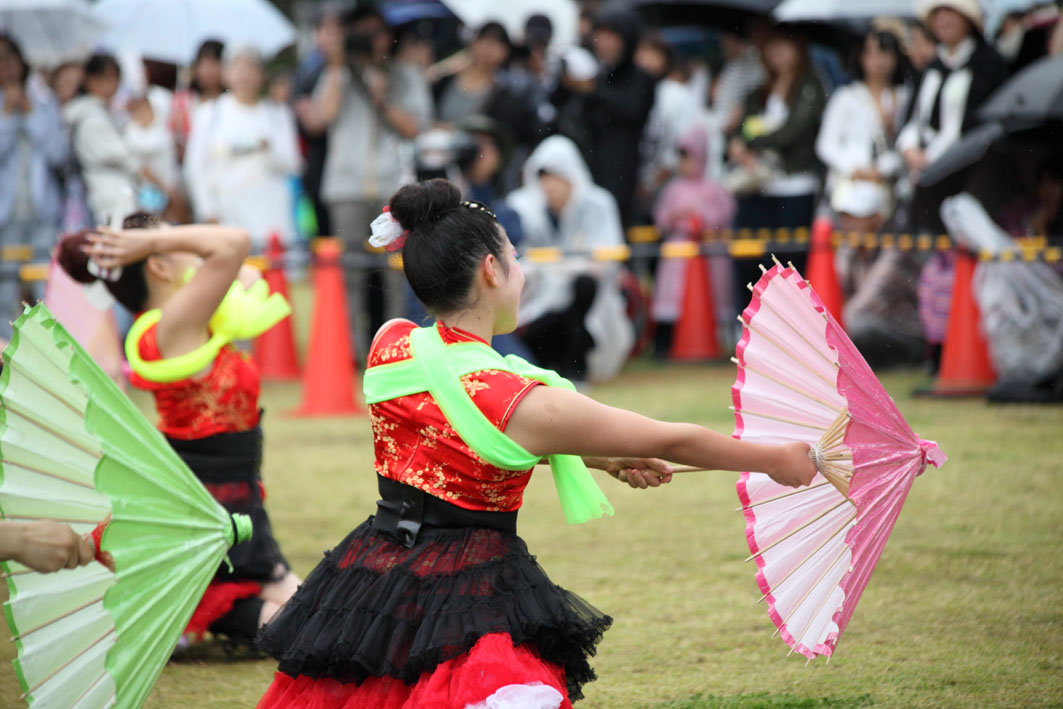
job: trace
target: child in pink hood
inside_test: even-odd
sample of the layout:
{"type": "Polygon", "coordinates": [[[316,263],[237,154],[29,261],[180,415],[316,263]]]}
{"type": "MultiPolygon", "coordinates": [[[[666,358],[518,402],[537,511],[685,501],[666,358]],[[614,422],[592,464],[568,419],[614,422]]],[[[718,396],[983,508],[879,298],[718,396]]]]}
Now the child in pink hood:
{"type": "MultiPolygon", "coordinates": [[[[729,227],[735,215],[736,204],[732,194],[705,175],[708,156],[708,136],[705,126],[693,125],[677,141],[680,161],[678,175],[667,184],[661,192],[654,210],[654,222],[666,242],[701,240],[705,231],[729,227]]],[[[652,312],[656,324],[655,339],[655,354],[660,357],[667,356],[675,323],[679,319],[688,263],[686,259],[662,259],[658,263],[652,312]]],[[[731,316],[731,268],[729,255],[710,256],[710,276],[718,323],[727,323],[731,316]]]]}

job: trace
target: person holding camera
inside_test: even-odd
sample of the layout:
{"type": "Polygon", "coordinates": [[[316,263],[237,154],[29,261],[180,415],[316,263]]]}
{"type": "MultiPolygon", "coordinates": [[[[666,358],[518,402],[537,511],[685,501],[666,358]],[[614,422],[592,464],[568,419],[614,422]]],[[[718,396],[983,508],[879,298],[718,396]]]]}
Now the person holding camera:
{"type": "MultiPolygon", "coordinates": [[[[428,126],[431,118],[431,96],[423,79],[414,68],[390,60],[394,37],[378,10],[359,8],[344,17],[344,31],[328,37],[323,47],[327,66],[313,94],[313,108],[317,120],[328,127],[328,145],[321,188],[322,201],[328,206],[332,228],[348,250],[363,250],[370,223],[380,212],[388,196],[398,188],[402,176],[412,168],[407,143],[428,126]]],[[[370,336],[384,321],[402,314],[404,289],[401,273],[387,269],[357,269],[347,273],[348,307],[356,352],[366,353],[370,336]],[[369,291],[383,293],[385,301],[370,310],[369,291]]]]}

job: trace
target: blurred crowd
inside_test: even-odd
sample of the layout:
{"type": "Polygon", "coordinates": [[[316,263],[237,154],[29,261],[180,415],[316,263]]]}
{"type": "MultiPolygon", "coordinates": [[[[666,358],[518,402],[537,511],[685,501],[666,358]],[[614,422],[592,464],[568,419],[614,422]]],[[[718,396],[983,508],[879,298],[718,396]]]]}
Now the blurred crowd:
{"type": "MultiPolygon", "coordinates": [[[[554,246],[577,251],[624,244],[627,227],[654,223],[665,241],[689,240],[709,229],[804,227],[825,213],[844,231],[941,231],[937,197],[917,187],[919,175],[975,126],[978,108],[1013,73],[1046,55],[1063,52],[1059,6],[1051,1],[1008,16],[994,37],[987,37],[978,0],[924,2],[920,20],[878,19],[861,35],[827,41],[805,28],[756,19],[729,29],[650,28],[629,11],[583,6],[579,43],[561,46],[546,15],[531,16],[518,37],[497,22],[462,30],[460,46],[449,46],[427,20],[393,26],[372,6],[321,5],[315,19],[312,49],[295,64],[270,63],[252,47],[203,42],[190,68],[121,61],[107,54],[37,72],[23,60],[18,37],[0,35],[0,245],[28,244],[45,258],[60,234],[147,210],[174,222],[198,221],[240,225],[263,251],[273,237],[295,254],[315,235],[338,235],[349,252],[364,253],[370,224],[399,185],[441,175],[493,210],[518,248],[554,246]]],[[[526,264],[527,286],[518,335],[499,343],[577,379],[607,378],[619,370],[651,319],[656,325],[651,346],[665,356],[683,296],[683,263],[663,260],[639,281],[624,265],[569,257],[559,264],[526,264]]],[[[947,256],[928,264],[920,254],[844,248],[836,256],[848,302],[846,324],[889,361],[918,361],[945,333],[938,303],[950,277],[947,256]]],[[[346,274],[355,351],[366,353],[370,335],[385,319],[419,312],[399,273],[386,268],[356,268],[346,274]]],[[[1063,159],[1045,150],[1023,197],[993,216],[1013,235],[1063,234],[1063,159]]],[[[732,322],[756,264],[712,257],[712,284],[720,322],[732,322]]],[[[13,306],[25,295],[16,280],[4,279],[0,302],[13,306]]]]}

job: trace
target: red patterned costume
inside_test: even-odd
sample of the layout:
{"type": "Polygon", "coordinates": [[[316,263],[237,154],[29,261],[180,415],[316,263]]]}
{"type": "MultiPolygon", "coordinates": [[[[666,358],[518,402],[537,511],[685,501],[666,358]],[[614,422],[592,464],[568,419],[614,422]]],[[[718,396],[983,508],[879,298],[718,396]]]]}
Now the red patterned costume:
{"type": "MultiPolygon", "coordinates": [[[[580,686],[595,677],[586,659],[611,621],[583,600],[551,583],[515,532],[516,515],[532,470],[508,471],[486,463],[463,442],[428,392],[383,401],[370,407],[380,495],[377,514],[351,532],[310,575],[299,591],[258,636],[259,647],[280,660],[280,668],[259,707],[369,707],[390,709],[474,707],[499,691],[538,691],[558,698],[552,706],[571,707],[570,700],[581,697],[580,686]]],[[[478,409],[502,432],[517,405],[537,382],[506,371],[485,370],[461,377],[465,389],[478,409]]],[[[369,353],[369,368],[409,359],[411,321],[393,321],[380,330],[369,353]]],[[[472,334],[438,324],[440,334],[447,345],[478,340],[472,334]]]]}
{"type": "MultiPolygon", "coordinates": [[[[257,366],[232,345],[224,345],[207,371],[196,376],[172,382],[153,382],[134,372],[130,378],[132,385],[153,392],[160,420],[157,427],[215,498],[230,512],[240,512],[251,516],[254,528],[252,540],[234,547],[229,554],[233,570],[223,563],[191,619],[186,632],[198,637],[209,629],[250,644],[257,621],[258,596],[262,584],[281,579],[289,567],[276,542],[263,503],[265,495],[259,474],[262,446],[258,400],[260,385],[257,366]]],[[[152,325],[145,330],[136,344],[140,357],[147,362],[162,360],[156,338],[157,325],[152,325]]]]}

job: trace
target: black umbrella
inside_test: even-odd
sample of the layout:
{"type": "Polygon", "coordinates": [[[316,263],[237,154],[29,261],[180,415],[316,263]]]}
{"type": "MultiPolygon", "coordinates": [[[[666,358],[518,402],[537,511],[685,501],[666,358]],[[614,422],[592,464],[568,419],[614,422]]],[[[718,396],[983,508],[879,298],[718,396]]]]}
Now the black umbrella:
{"type": "Polygon", "coordinates": [[[946,178],[976,163],[983,158],[992,146],[1007,133],[1000,121],[979,126],[965,134],[943,154],[926,168],[920,175],[917,183],[919,187],[931,187],[946,178]]]}
{"type": "Polygon", "coordinates": [[[1029,65],[1007,81],[989,98],[979,112],[979,116],[983,121],[998,120],[1006,123],[1017,122],[1027,125],[1055,119],[1063,119],[1063,56],[1049,56],[1029,65]]]}
{"type": "Polygon", "coordinates": [[[997,121],[972,129],[950,149],[927,168],[920,176],[912,211],[923,215],[923,226],[931,227],[938,216],[938,208],[943,199],[962,191],[971,193],[992,213],[1017,195],[1028,191],[1037,166],[1054,147],[1059,145],[1063,132],[1063,123],[1056,121],[1046,121],[1020,131],[1015,123],[1008,127],[997,121]]]}
{"type": "Polygon", "coordinates": [[[918,181],[919,187],[930,187],[948,176],[977,163],[991,147],[1007,135],[1029,132],[1063,119],[1063,55],[1044,58],[1028,66],[1012,77],[993,93],[977,113],[984,123],[966,134],[923,172],[918,181]]]}
{"type": "Polygon", "coordinates": [[[780,4],[781,0],[634,0],[630,5],[653,24],[658,26],[671,25],[689,25],[710,26],[736,33],[743,34],[746,23],[756,17],[768,19],[773,9],[780,4]]]}

